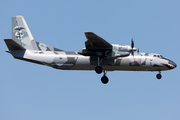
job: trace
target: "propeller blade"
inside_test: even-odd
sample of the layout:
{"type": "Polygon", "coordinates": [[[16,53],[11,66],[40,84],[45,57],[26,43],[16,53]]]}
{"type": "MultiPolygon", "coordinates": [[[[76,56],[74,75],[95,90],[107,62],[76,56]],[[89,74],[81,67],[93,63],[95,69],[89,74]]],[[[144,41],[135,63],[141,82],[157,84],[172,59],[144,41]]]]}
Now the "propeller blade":
{"type": "Polygon", "coordinates": [[[131,52],[134,57],[134,52],[133,47],[134,49],[134,42],[132,37],[131,42],[131,52]]]}
{"type": "Polygon", "coordinates": [[[133,50],[134,46],[133,37],[131,40],[131,46],[133,50]]]}

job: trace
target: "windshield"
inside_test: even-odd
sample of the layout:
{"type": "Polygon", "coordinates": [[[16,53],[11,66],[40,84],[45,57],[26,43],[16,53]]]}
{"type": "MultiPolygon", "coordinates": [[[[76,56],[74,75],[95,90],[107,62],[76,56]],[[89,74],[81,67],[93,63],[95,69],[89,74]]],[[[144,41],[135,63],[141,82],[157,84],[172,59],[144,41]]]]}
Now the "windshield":
{"type": "Polygon", "coordinates": [[[157,55],[159,54],[155,55],[152,57],[157,57],[163,59],[165,58],[161,55],[157,55]]]}

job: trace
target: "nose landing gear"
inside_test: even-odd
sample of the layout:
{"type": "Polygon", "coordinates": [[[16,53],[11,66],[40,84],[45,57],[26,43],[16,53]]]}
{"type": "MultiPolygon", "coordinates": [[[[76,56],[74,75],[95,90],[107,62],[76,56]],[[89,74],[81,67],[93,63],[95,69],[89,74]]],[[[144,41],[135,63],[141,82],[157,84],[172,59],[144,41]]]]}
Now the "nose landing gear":
{"type": "Polygon", "coordinates": [[[157,79],[161,79],[162,77],[161,72],[159,70],[159,74],[156,75],[157,79]]]}

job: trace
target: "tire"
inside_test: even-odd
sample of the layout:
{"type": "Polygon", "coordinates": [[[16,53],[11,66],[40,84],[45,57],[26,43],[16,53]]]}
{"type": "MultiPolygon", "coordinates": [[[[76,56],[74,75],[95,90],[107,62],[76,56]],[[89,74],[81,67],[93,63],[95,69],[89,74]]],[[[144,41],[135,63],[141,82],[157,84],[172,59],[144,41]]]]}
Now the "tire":
{"type": "Polygon", "coordinates": [[[103,70],[101,66],[96,66],[95,70],[97,74],[101,74],[103,70]]]}
{"type": "Polygon", "coordinates": [[[108,77],[104,76],[101,78],[101,82],[104,84],[107,84],[109,80],[108,77]]]}
{"type": "Polygon", "coordinates": [[[156,75],[157,79],[161,79],[162,77],[162,75],[160,74],[158,74],[156,75]]]}

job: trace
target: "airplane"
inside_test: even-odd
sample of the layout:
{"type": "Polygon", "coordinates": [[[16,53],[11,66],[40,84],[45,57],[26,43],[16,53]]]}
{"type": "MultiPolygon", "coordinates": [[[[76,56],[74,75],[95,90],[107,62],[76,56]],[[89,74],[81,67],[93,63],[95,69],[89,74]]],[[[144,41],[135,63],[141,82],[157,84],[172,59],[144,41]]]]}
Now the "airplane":
{"type": "Polygon", "coordinates": [[[126,71],[156,71],[160,72],[156,75],[157,79],[162,79],[161,71],[169,70],[173,69],[177,67],[176,63],[170,60],[165,58],[161,54],[147,53],[139,53],[139,49],[135,48],[133,40],[131,40],[131,46],[129,45],[111,44],[102,38],[92,32],[84,32],[87,39],[85,42],[85,47],[79,51],[75,52],[69,52],[53,47],[35,41],[23,16],[16,16],[12,18],[12,39],[4,39],[5,42],[8,48],[7,52],[11,54],[14,58],[34,63],[48,66],[56,69],[67,70],[94,70],[98,74],[104,73],[100,81],[104,84],[108,83],[109,79],[106,75],[108,71],[113,71],[117,70],[126,71]]]}

